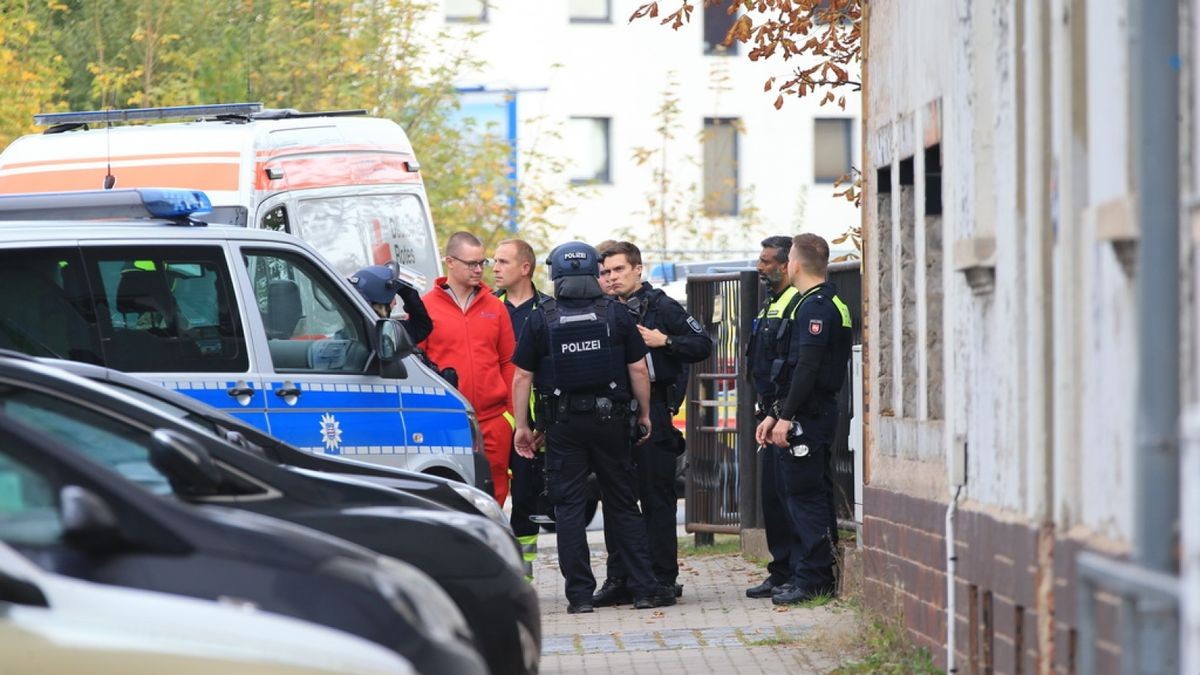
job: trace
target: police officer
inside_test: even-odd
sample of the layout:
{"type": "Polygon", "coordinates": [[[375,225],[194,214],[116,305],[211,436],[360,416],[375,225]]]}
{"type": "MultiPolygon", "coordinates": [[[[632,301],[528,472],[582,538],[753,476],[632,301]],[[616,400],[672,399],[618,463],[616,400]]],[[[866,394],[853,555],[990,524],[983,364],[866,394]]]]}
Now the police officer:
{"type": "Polygon", "coordinates": [[[414,344],[423,340],[432,332],[433,322],[421,298],[420,291],[402,279],[401,271],[398,264],[393,261],[383,265],[376,265],[363,268],[350,277],[349,281],[372,306],[378,316],[385,319],[391,315],[392,307],[398,295],[402,301],[404,310],[408,318],[400,321],[410,335],[414,344]]]}
{"type": "Polygon", "coordinates": [[[645,442],[653,431],[649,411],[650,385],[645,361],[646,347],[629,313],[603,294],[598,282],[599,266],[595,248],[577,241],[554,248],[548,260],[555,298],[534,309],[526,323],[514,355],[513,407],[516,420],[515,445],[520,455],[531,459],[535,450],[534,432],[530,427],[528,404],[531,389],[536,383],[538,424],[545,426],[547,487],[554,506],[560,570],[564,577],[569,614],[593,612],[592,595],[596,586],[590,565],[585,529],[585,484],[589,470],[596,473],[609,519],[613,520],[619,534],[615,545],[626,560],[635,609],[644,609],[675,604],[674,592],[659,586],[652,572],[647,550],[645,525],[637,509],[633,488],[635,476],[631,460],[631,423],[636,423],[637,442],[645,442]]]}
{"type": "MultiPolygon", "coordinates": [[[[676,535],[676,505],[675,480],[677,456],[683,452],[682,435],[673,427],[672,420],[686,393],[687,365],[707,358],[712,351],[712,342],[698,322],[676,301],[642,280],[643,267],[640,249],[629,241],[611,242],[600,251],[602,264],[601,277],[607,292],[625,304],[638,322],[638,329],[649,350],[647,365],[651,382],[650,413],[653,430],[651,438],[635,450],[639,495],[646,526],[653,571],[660,584],[672,590],[676,597],[682,596],[682,586],[678,584],[678,551],[676,535]]],[[[621,552],[613,546],[614,528],[606,516],[605,531],[608,554],[608,578],[593,599],[595,607],[629,603],[632,598],[626,586],[627,572],[621,552]]]]}
{"type": "MultiPolygon", "coordinates": [[[[497,244],[493,257],[493,282],[496,289],[494,293],[505,305],[512,323],[514,335],[519,339],[530,313],[551,297],[536,289],[532,280],[536,260],[531,244],[521,239],[507,239],[497,244]]],[[[544,513],[540,498],[543,492],[544,451],[540,449],[531,460],[521,457],[514,448],[509,462],[511,507],[510,525],[522,549],[527,579],[533,580],[533,563],[537,557],[539,526],[530,518],[544,513]]]]}
{"type": "MultiPolygon", "coordinates": [[[[760,423],[775,405],[779,395],[779,382],[786,384],[796,356],[790,348],[792,320],[801,296],[799,290],[792,286],[787,268],[792,239],[785,236],[771,236],[761,242],[762,249],[757,264],[759,278],[767,288],[768,296],[754,323],[748,354],[748,366],[756,396],[756,417],[760,423]]],[[[759,492],[767,544],[771,557],[768,567],[768,578],[759,584],[746,590],[746,596],[753,598],[771,598],[775,591],[782,590],[792,576],[790,560],[791,540],[790,524],[777,487],[778,455],[784,449],[768,443],[761,445],[761,463],[759,492]]]]}
{"type": "Polygon", "coordinates": [[[814,234],[800,234],[792,239],[788,262],[789,277],[800,296],[791,322],[786,363],[794,362],[786,381],[780,380],[777,401],[755,431],[757,442],[776,446],[776,487],[789,522],[791,538],[788,559],[791,571],[789,583],[771,597],[774,605],[793,604],[835,591],[834,550],[837,539],[829,456],[838,421],[836,394],[844,383],[852,340],[850,311],[836,294],[836,289],[826,278],[829,256],[828,242],[814,234]]]}

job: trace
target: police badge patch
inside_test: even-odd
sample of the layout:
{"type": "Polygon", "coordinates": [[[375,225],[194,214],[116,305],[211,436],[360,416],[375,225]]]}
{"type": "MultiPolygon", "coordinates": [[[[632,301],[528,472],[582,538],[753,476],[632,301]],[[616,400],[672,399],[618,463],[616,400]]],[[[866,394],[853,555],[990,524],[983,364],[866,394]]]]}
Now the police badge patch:
{"type": "Polygon", "coordinates": [[[693,317],[689,316],[687,319],[687,324],[695,333],[699,334],[703,334],[703,329],[700,323],[693,317]]]}
{"type": "Polygon", "coordinates": [[[809,321],[809,331],[811,335],[818,335],[822,332],[823,326],[823,320],[814,319],[809,321]]]}

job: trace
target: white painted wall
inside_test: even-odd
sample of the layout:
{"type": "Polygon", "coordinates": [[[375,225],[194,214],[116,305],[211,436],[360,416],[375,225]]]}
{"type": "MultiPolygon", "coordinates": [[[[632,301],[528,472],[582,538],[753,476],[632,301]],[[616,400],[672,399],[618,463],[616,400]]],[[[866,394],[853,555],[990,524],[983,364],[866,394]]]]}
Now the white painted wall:
{"type": "MultiPolygon", "coordinates": [[[[538,151],[567,156],[572,150],[546,132],[561,128],[570,116],[611,116],[611,185],[596,186],[568,200],[575,209],[558,215],[559,231],[554,239],[580,238],[593,243],[632,227],[635,241],[650,242],[644,211],[652,170],[633,165],[633,148],[660,144],[654,116],[672,72],[678,85],[682,123],[669,169],[677,185],[703,184],[699,167],[686,161],[685,153],[698,162],[703,151],[699,139],[704,117],[739,117],[746,126],[739,140],[740,183],[752,192],[763,222],[747,230],[735,219],[719,219],[703,223],[702,237],[671,233],[669,248],[745,249],[757,252],[760,240],[767,235],[814,231],[831,239],[859,222],[860,214],[853,206],[832,197],[832,186],[812,182],[812,117],[857,116],[857,96],[847,96],[847,110],[816,106],[815,101],[789,100],[781,111],[772,107],[775,95],[762,92],[767,76],[783,74],[778,63],[752,63],[743,55],[720,57],[702,55],[701,11],[697,11],[691,24],[676,32],[649,20],[626,21],[639,3],[635,0],[612,0],[612,23],[570,24],[565,2],[540,0],[492,0],[486,24],[451,27],[457,31],[482,30],[475,49],[486,63],[481,72],[463,77],[461,85],[540,90],[518,94],[519,142],[525,152],[536,142],[538,151]],[[727,69],[733,88],[720,93],[710,90],[715,71],[727,69]]],[[[854,159],[858,164],[859,124],[854,122],[854,159]]]]}

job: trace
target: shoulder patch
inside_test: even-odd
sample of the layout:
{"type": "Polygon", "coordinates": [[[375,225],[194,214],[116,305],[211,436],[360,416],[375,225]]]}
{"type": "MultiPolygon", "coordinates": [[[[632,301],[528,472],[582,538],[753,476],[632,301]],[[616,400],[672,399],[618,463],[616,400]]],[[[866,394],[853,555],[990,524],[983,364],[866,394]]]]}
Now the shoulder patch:
{"type": "Polygon", "coordinates": [[[688,326],[697,334],[703,334],[703,328],[701,325],[694,317],[688,316],[687,321],[688,326]]]}
{"type": "Polygon", "coordinates": [[[821,334],[823,327],[823,320],[817,319],[813,319],[809,321],[808,329],[810,334],[815,336],[821,334]]]}

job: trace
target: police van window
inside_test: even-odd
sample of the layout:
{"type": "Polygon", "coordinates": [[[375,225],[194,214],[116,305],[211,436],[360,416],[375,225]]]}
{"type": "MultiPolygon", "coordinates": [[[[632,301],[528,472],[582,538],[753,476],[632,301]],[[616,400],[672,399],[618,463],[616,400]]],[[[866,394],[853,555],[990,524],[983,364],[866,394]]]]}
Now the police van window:
{"type": "Polygon", "coordinates": [[[277,251],[251,251],[244,251],[245,264],[253,282],[256,301],[265,330],[274,370],[278,372],[363,372],[371,353],[362,313],[332,284],[330,279],[301,258],[277,251]]]}
{"type": "Polygon", "coordinates": [[[84,249],[84,256],[93,286],[93,295],[106,365],[121,370],[136,372],[245,372],[248,368],[247,349],[235,302],[230,274],[221,247],[120,246],[84,249]]]}
{"type": "Polygon", "coordinates": [[[268,230],[291,233],[291,229],[287,214],[286,206],[280,205],[268,211],[263,217],[262,222],[262,228],[268,230]]]}
{"type": "Polygon", "coordinates": [[[297,219],[302,237],[329,259],[340,274],[348,276],[365,266],[392,260],[415,269],[430,279],[437,278],[435,243],[431,240],[430,229],[423,203],[416,194],[362,194],[301,199],[297,211],[297,219]]]}
{"type": "Polygon", "coordinates": [[[45,248],[41,249],[10,249],[0,252],[0,335],[0,347],[39,356],[69,359],[98,364],[102,362],[100,354],[100,338],[90,300],[87,279],[77,248],[45,248]]]}

